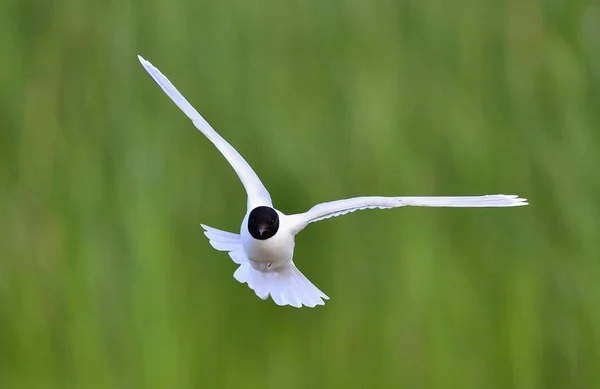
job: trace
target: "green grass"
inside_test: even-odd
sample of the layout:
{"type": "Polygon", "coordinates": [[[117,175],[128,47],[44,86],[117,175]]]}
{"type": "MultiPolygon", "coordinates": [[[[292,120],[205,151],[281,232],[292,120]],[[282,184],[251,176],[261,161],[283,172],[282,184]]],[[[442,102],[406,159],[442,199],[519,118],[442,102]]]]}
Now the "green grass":
{"type": "Polygon", "coordinates": [[[0,335],[0,389],[47,388],[524,388],[600,388],[600,71],[600,8],[584,1],[316,1],[68,1],[3,0],[0,4],[0,335]],[[203,235],[199,223],[237,232],[245,209],[245,192],[230,166],[152,81],[137,61],[137,53],[151,61],[171,79],[208,120],[253,166],[284,213],[302,212],[318,202],[359,195],[454,195],[506,193],[530,198],[530,207],[511,209],[404,209],[362,212],[312,225],[298,236],[295,261],[306,276],[332,298],[323,308],[298,310],[261,300],[231,277],[235,267],[227,255],[214,251],[203,235]]]}

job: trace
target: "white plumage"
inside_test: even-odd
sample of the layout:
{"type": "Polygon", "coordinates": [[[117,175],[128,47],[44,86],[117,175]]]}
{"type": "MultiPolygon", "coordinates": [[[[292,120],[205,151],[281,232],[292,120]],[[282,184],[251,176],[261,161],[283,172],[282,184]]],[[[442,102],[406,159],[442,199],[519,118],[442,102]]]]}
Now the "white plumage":
{"type": "Polygon", "coordinates": [[[301,214],[287,215],[273,208],[271,196],[251,167],[231,145],[221,137],[191,105],[165,76],[149,62],[138,56],[143,67],[163,90],[205,136],[214,144],[235,170],[247,193],[247,211],[240,228],[240,234],[226,232],[202,224],[211,245],[215,250],[228,252],[233,261],[239,265],[233,277],[240,282],[245,283],[262,299],[266,299],[270,296],[277,305],[290,305],[295,307],[323,305],[329,297],[312,284],[297,268],[293,261],[295,236],[310,223],[360,210],[377,208],[384,209],[408,206],[439,207],[510,207],[527,205],[527,200],[514,195],[498,195],[447,197],[389,197],[373,196],[359,197],[322,203],[301,214]]]}
{"type": "Polygon", "coordinates": [[[211,246],[217,250],[229,252],[230,256],[235,263],[240,265],[234,274],[234,278],[242,283],[246,283],[262,299],[267,299],[270,294],[278,305],[289,305],[299,307],[303,305],[310,307],[324,304],[323,299],[330,299],[324,293],[317,288],[296,268],[295,264],[291,261],[277,271],[264,272],[254,269],[247,258],[242,245],[240,235],[219,230],[202,224],[211,246]]]}

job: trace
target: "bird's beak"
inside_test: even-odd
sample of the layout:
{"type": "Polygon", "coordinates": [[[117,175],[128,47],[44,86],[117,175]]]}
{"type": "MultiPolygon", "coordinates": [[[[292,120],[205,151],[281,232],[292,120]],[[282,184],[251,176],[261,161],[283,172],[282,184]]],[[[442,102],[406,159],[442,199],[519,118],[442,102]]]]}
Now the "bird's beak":
{"type": "Polygon", "coordinates": [[[266,230],[267,230],[267,226],[265,225],[259,225],[258,230],[261,237],[266,230]]]}

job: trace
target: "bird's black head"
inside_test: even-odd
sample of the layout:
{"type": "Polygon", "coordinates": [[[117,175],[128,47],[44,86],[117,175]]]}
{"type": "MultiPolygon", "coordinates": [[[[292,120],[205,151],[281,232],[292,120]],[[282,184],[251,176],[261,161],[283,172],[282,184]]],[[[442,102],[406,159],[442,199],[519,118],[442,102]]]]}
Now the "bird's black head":
{"type": "Polygon", "coordinates": [[[279,226],[279,218],[277,212],[272,208],[265,206],[260,206],[255,208],[250,212],[248,220],[248,230],[252,237],[258,240],[265,240],[270,238],[277,233],[279,226]]]}

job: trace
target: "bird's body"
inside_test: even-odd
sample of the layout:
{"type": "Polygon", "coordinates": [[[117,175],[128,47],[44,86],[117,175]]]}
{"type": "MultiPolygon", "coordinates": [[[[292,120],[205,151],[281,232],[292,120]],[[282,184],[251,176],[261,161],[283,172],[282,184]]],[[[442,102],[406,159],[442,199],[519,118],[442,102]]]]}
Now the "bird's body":
{"type": "Polygon", "coordinates": [[[287,219],[285,215],[280,212],[275,210],[277,212],[280,222],[279,231],[273,236],[268,239],[260,240],[253,237],[248,231],[248,223],[249,213],[244,218],[240,230],[240,238],[249,260],[256,270],[267,271],[276,271],[282,267],[287,266],[292,262],[295,244],[295,235],[291,233],[291,230],[287,224],[287,219]]]}
{"type": "Polygon", "coordinates": [[[358,197],[317,204],[305,213],[288,215],[274,208],[270,195],[254,171],[235,149],[218,134],[212,128],[160,71],[147,61],[137,56],[145,69],[163,90],[188,117],[193,123],[218,149],[229,162],[239,177],[248,195],[247,211],[242,221],[239,234],[219,230],[202,224],[211,245],[217,250],[228,252],[233,261],[239,265],[233,277],[241,283],[246,283],[261,299],[267,299],[270,295],[277,305],[289,305],[297,307],[323,305],[327,296],[316,287],[298,270],[293,261],[295,242],[295,236],[310,223],[364,209],[385,209],[406,206],[445,207],[509,207],[527,205],[526,200],[514,195],[498,195],[447,197],[388,197],[374,196],[358,197]]]}

